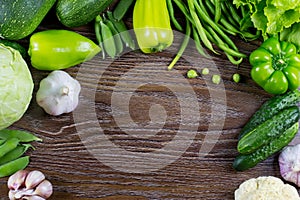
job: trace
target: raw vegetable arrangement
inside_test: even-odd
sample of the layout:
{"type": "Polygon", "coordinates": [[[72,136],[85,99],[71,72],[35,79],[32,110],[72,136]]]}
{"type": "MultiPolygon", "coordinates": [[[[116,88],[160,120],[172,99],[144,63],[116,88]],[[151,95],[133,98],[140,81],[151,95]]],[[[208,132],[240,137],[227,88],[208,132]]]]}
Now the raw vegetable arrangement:
{"type": "MultiPolygon", "coordinates": [[[[240,132],[237,145],[237,156],[233,163],[233,168],[237,171],[244,171],[254,167],[278,152],[280,171],[283,179],[300,187],[300,145],[288,146],[299,131],[300,73],[300,2],[284,0],[262,0],[258,1],[244,0],[210,0],[206,1],[194,0],[124,0],[111,7],[113,0],[74,1],[70,0],[39,0],[38,3],[25,0],[19,0],[13,4],[7,0],[3,0],[0,9],[0,91],[0,177],[10,177],[8,181],[9,199],[48,199],[53,191],[51,184],[40,171],[29,172],[25,170],[30,161],[27,151],[34,148],[31,142],[42,142],[42,140],[31,133],[21,130],[12,130],[8,128],[23,116],[31,102],[34,85],[29,66],[49,72],[49,75],[40,82],[35,101],[50,115],[56,116],[73,111],[77,107],[81,87],[79,82],[63,70],[78,65],[93,58],[100,53],[103,59],[120,57],[126,48],[134,50],[138,47],[142,54],[153,54],[163,51],[173,45],[175,29],[185,34],[177,54],[170,63],[167,70],[173,70],[192,38],[199,55],[205,57],[225,55],[230,62],[237,67],[248,59],[251,66],[250,76],[257,85],[273,96],[262,105],[248,121],[240,132]],[[51,9],[55,9],[57,18],[66,29],[37,31],[37,27],[51,9]],[[235,36],[246,42],[254,40],[260,41],[260,46],[248,55],[234,43],[235,36]],[[91,23],[95,33],[95,41],[69,29],[91,23]],[[133,34],[129,32],[123,18],[131,13],[133,21],[133,34]],[[22,39],[29,39],[29,46],[26,50],[18,41],[22,39]],[[175,11],[179,12],[185,21],[178,21],[175,11]],[[21,15],[23,8],[27,13],[21,15]],[[26,62],[27,57],[31,63],[26,62]],[[131,7],[133,12],[129,13],[131,7]]],[[[235,193],[235,199],[261,199],[265,197],[283,199],[300,199],[295,188],[282,182],[278,177],[260,177],[244,182],[235,193]],[[265,188],[268,182],[281,188],[285,187],[290,189],[282,193],[265,188]],[[257,192],[252,185],[262,185],[257,192]]],[[[188,79],[195,79],[200,76],[206,76],[211,72],[205,67],[200,73],[193,69],[189,70],[186,75],[188,79]]],[[[218,85],[221,81],[221,76],[212,74],[212,82],[218,85]]],[[[240,74],[233,74],[233,81],[237,83],[241,80],[240,74]]]]}

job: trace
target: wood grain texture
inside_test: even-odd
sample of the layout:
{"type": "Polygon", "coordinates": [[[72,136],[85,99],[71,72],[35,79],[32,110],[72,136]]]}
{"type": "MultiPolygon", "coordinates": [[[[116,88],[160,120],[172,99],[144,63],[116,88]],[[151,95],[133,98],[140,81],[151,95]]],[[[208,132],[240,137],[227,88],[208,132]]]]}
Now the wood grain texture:
{"type": "MultiPolygon", "coordinates": [[[[180,43],[180,36],[168,51],[150,55],[145,55],[138,51],[129,52],[114,61],[94,59],[81,65],[65,70],[71,75],[78,78],[82,86],[81,100],[78,108],[84,112],[85,106],[90,106],[95,110],[96,122],[88,113],[82,112],[80,120],[75,120],[72,113],[55,117],[47,115],[36,103],[35,96],[40,80],[46,76],[49,72],[35,70],[31,66],[35,87],[32,102],[22,119],[15,123],[11,128],[30,131],[43,139],[41,143],[33,143],[37,150],[27,152],[32,157],[28,170],[34,169],[43,171],[54,186],[53,200],[74,199],[88,200],[93,199],[111,200],[198,199],[213,200],[234,198],[234,192],[244,180],[255,177],[271,175],[280,177],[276,154],[254,168],[244,172],[237,172],[232,169],[232,164],[237,153],[236,148],[239,131],[251,116],[269,96],[249,78],[250,66],[246,59],[239,67],[231,64],[222,53],[218,56],[211,54],[213,62],[202,58],[198,64],[191,61],[197,60],[198,54],[192,47],[185,54],[185,59],[180,59],[173,70],[168,72],[165,68],[171,61],[180,43]],[[83,143],[76,129],[81,126],[89,128],[89,124],[98,124],[110,142],[128,153],[127,162],[123,162],[113,153],[106,155],[114,160],[116,165],[131,169],[138,164],[131,155],[150,154],[163,148],[174,139],[179,132],[187,135],[191,134],[196,126],[196,131],[191,143],[184,152],[178,152],[178,148],[160,152],[175,159],[172,163],[158,170],[145,173],[132,173],[116,170],[94,157],[83,143]],[[225,111],[225,121],[217,138],[212,136],[218,132],[218,124],[211,124],[212,107],[225,111]],[[211,67],[211,75],[190,79],[184,78],[187,70],[193,68],[200,70],[204,67],[211,67]],[[200,116],[188,115],[183,121],[180,101],[177,96],[187,96],[184,108],[190,110],[198,108],[195,112],[200,116]],[[158,121],[156,125],[149,128],[152,116],[156,117],[156,113],[151,113],[154,105],[160,105],[159,110],[153,110],[159,113],[166,114],[164,121],[158,121]],[[129,114],[121,108],[123,98],[111,100],[114,96],[124,95],[133,92],[128,105],[129,114]],[[205,157],[198,155],[202,145],[208,142],[215,145],[205,157]],[[210,78],[213,73],[220,73],[223,81],[221,85],[210,84],[210,78]],[[127,120],[128,116],[139,128],[133,128],[130,123],[121,128],[116,121],[116,117],[122,120],[127,120]],[[211,92],[219,93],[226,92],[226,102],[221,99],[211,99],[211,92]],[[242,75],[241,83],[234,83],[231,77],[235,72],[242,75]],[[189,97],[196,98],[198,105],[192,104],[189,97]],[[207,135],[216,140],[205,141],[207,135]],[[169,88],[174,84],[177,94],[169,88]],[[217,70],[212,69],[211,63],[216,64],[217,70]],[[135,134],[139,137],[126,133],[125,129],[135,134]],[[182,121],[187,122],[180,131],[182,121]],[[194,94],[185,92],[192,88],[194,94]],[[188,124],[198,119],[198,124],[188,124]],[[144,134],[150,134],[146,139],[144,134]],[[176,154],[181,154],[177,159],[176,154]]],[[[64,28],[56,19],[52,10],[36,31],[64,28]]],[[[239,39],[233,38],[237,45],[243,52],[248,54],[259,45],[258,41],[246,43],[239,39]]],[[[92,23],[72,30],[84,35],[95,41],[92,23]]],[[[1,178],[0,183],[0,199],[7,199],[8,190],[6,184],[7,178],[1,178]]],[[[28,37],[22,41],[24,46],[28,46],[28,37]]],[[[222,113],[213,116],[222,118],[222,113]]],[[[131,26],[131,18],[126,22],[131,26]]],[[[296,136],[294,144],[300,140],[296,136]]],[[[100,149],[107,146],[95,146],[100,149]]]]}

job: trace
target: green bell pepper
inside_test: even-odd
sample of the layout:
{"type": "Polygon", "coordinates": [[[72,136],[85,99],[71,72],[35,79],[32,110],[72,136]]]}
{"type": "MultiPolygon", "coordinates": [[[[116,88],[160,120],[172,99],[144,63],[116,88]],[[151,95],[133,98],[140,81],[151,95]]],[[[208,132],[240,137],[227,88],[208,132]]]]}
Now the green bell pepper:
{"type": "Polygon", "coordinates": [[[271,37],[263,42],[260,47],[255,50],[250,54],[249,61],[252,66],[251,72],[251,76],[253,80],[267,92],[273,94],[282,94],[289,90],[293,90],[297,89],[300,85],[300,54],[297,54],[297,50],[295,46],[291,43],[283,41],[279,41],[278,37],[271,37]]]}
{"type": "Polygon", "coordinates": [[[41,70],[53,70],[64,69],[79,64],[92,58],[101,51],[101,48],[89,39],[75,32],[66,30],[48,30],[35,33],[30,37],[30,42],[29,46],[28,53],[31,59],[31,63],[34,68],[41,70]]]}
{"type": "Polygon", "coordinates": [[[137,40],[139,46],[142,52],[147,53],[152,53],[161,51],[165,49],[171,45],[173,41],[173,33],[170,22],[170,19],[167,7],[166,0],[137,0],[134,7],[133,14],[133,26],[134,30],[137,40]]]}

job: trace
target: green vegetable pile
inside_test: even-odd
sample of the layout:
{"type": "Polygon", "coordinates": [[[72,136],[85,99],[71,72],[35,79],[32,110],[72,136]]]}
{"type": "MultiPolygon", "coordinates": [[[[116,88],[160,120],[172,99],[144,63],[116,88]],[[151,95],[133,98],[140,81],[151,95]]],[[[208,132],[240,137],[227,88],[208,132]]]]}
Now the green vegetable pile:
{"type": "Polygon", "coordinates": [[[9,176],[16,172],[25,168],[29,163],[29,156],[27,155],[23,156],[29,148],[30,148],[34,149],[30,142],[38,141],[42,141],[41,139],[28,132],[19,130],[13,130],[3,129],[1,130],[0,131],[0,178],[3,177],[9,176]]]}

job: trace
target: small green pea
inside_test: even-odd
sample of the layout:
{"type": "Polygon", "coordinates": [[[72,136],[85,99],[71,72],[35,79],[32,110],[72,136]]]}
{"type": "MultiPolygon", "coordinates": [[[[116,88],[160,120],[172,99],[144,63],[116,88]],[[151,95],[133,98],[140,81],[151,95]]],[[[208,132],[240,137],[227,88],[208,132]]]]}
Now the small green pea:
{"type": "Polygon", "coordinates": [[[221,80],[221,79],[220,75],[213,75],[212,78],[212,82],[215,84],[219,84],[221,80]]]}
{"type": "Polygon", "coordinates": [[[203,76],[204,75],[208,75],[209,73],[209,69],[207,68],[203,68],[202,71],[203,76]]]}
{"type": "Polygon", "coordinates": [[[193,79],[191,78],[196,78],[198,75],[197,71],[193,69],[189,69],[191,70],[188,70],[187,75],[188,78],[193,79]]]}
{"type": "Polygon", "coordinates": [[[232,75],[234,76],[232,77],[234,82],[238,83],[240,80],[240,75],[236,73],[232,75]]]}

